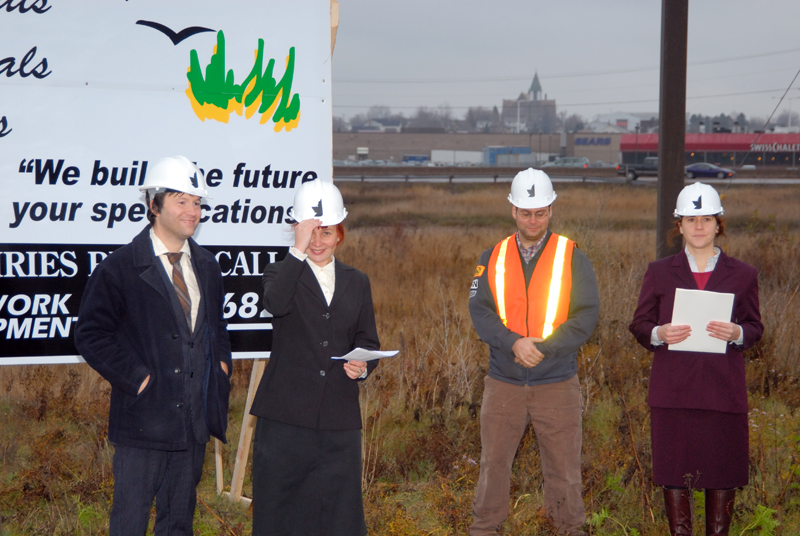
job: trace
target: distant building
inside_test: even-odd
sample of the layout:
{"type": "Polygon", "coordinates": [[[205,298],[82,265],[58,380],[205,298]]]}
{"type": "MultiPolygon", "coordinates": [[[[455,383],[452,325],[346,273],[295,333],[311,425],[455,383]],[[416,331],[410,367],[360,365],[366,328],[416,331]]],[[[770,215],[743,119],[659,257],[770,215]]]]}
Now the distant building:
{"type": "Polygon", "coordinates": [[[644,133],[657,132],[658,128],[658,113],[653,113],[649,112],[645,113],[614,112],[610,114],[600,115],[591,123],[598,126],[591,129],[597,132],[600,125],[611,125],[623,129],[628,132],[635,132],[639,126],[639,133],[644,133]]]}
{"type": "Polygon", "coordinates": [[[770,129],[770,133],[781,134],[790,134],[788,133],[795,134],[800,133],[800,126],[795,125],[791,126],[776,126],[770,129]]]}
{"type": "Polygon", "coordinates": [[[624,135],[618,132],[612,131],[582,131],[577,133],[567,135],[567,143],[566,152],[567,156],[584,157],[588,158],[592,164],[596,164],[600,162],[607,164],[617,164],[620,160],[620,140],[624,135]]]}
{"type": "Polygon", "coordinates": [[[504,99],[502,107],[501,120],[507,131],[523,133],[548,133],[555,132],[558,124],[556,113],[556,101],[543,98],[542,88],[537,73],[535,73],[532,83],[527,93],[521,93],[517,99],[511,100],[504,99]]]}
{"type": "Polygon", "coordinates": [[[402,131],[402,124],[400,120],[392,119],[374,119],[366,123],[358,125],[354,125],[351,130],[354,132],[364,132],[387,133],[397,133],[402,131]]]}
{"type": "MultiPolygon", "coordinates": [[[[685,163],[708,162],[727,167],[745,165],[795,167],[800,165],[800,134],[790,133],[783,134],[771,133],[691,133],[685,135],[685,163]]],[[[658,156],[659,146],[659,135],[654,133],[647,134],[622,134],[620,142],[620,150],[622,154],[622,163],[641,162],[646,156],[658,156]]]]}
{"type": "Polygon", "coordinates": [[[599,121],[593,121],[586,126],[585,130],[588,131],[598,133],[626,133],[629,131],[627,129],[617,125],[605,122],[599,121]]]}

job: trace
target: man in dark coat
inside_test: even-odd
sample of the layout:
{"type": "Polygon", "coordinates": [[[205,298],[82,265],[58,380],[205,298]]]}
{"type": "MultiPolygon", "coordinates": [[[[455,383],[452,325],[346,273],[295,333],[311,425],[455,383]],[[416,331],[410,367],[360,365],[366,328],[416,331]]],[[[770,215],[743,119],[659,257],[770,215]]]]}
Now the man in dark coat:
{"type": "Polygon", "coordinates": [[[196,501],[196,487],[201,478],[206,444],[212,435],[225,442],[230,384],[231,355],[226,323],[223,318],[223,286],[220,268],[213,256],[191,239],[199,222],[201,197],[207,197],[202,172],[184,156],[161,159],[152,167],[141,189],[146,192],[149,225],[128,244],[109,255],[92,273],[83,296],[74,342],[85,360],[112,385],[109,419],[109,440],[114,446],[113,471],[115,484],[109,534],[140,536],[145,534],[154,497],[157,504],[155,534],[191,535],[196,501]]]}

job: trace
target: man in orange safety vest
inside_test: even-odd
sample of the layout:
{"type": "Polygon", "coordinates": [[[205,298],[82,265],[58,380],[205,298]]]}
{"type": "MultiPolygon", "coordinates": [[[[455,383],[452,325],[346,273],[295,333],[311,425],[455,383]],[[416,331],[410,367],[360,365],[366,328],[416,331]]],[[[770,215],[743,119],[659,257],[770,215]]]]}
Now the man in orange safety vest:
{"type": "Polygon", "coordinates": [[[522,436],[529,422],[533,425],[541,459],[546,511],[559,535],[584,535],[581,529],[586,519],[581,490],[582,398],[577,373],[577,351],[592,334],[598,319],[599,299],[595,276],[590,261],[569,238],[552,233],[549,228],[556,196],[548,176],[541,170],[528,169],[517,174],[512,183],[509,199],[517,231],[482,254],[471,285],[469,301],[470,314],[477,333],[490,347],[490,357],[481,410],[481,445],[480,475],[473,503],[473,523],[468,531],[471,536],[497,534],[509,513],[511,466],[522,436]]]}

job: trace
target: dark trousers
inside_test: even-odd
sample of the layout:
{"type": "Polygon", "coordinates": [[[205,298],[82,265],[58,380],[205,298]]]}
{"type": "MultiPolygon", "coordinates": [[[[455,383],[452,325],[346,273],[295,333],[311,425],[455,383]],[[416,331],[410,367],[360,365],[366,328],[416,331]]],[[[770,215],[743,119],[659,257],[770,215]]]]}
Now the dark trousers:
{"type": "Polygon", "coordinates": [[[110,523],[110,536],[143,536],[147,529],[154,497],[156,502],[155,536],[191,536],[196,500],[196,488],[201,478],[206,445],[192,442],[186,451],[165,451],[128,447],[116,445],[113,460],[114,489],[110,523]]]}
{"type": "Polygon", "coordinates": [[[367,534],[364,516],[361,483],[361,430],[336,431],[303,428],[258,417],[255,435],[252,470],[253,490],[253,536],[362,536],[367,534]]]}

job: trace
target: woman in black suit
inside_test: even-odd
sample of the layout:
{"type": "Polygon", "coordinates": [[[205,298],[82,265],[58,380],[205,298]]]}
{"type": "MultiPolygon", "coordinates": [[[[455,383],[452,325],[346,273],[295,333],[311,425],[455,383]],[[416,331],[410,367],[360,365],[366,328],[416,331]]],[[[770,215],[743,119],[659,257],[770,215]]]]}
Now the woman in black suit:
{"type": "Polygon", "coordinates": [[[326,535],[361,536],[366,534],[361,487],[361,419],[358,382],[366,378],[377,365],[377,361],[362,362],[335,360],[357,347],[373,350],[380,349],[369,282],[365,274],[338,261],[332,254],[345,237],[342,222],[346,215],[340,192],[331,182],[317,180],[301,184],[295,196],[294,217],[298,222],[294,227],[295,243],[283,261],[267,266],[263,279],[265,309],[273,315],[273,340],[271,356],[253,402],[250,413],[257,416],[253,462],[253,535],[326,535]]]}
{"type": "Polygon", "coordinates": [[[715,238],[724,234],[723,211],[718,193],[709,185],[695,183],[683,189],[678,198],[676,210],[676,229],[684,238],[685,248],[678,254],[651,263],[644,277],[638,305],[629,329],[643,346],[655,352],[650,378],[648,402],[651,409],[651,438],[654,482],[664,488],[665,505],[671,535],[692,535],[692,488],[703,488],[705,492],[706,535],[728,535],[736,488],[748,484],[749,468],[748,433],[748,408],[743,351],[761,339],[763,331],[759,310],[757,271],[752,267],[728,256],[714,244],[715,238]],[[675,351],[670,346],[688,339],[691,333],[690,327],[670,323],[677,288],[734,294],[732,321],[711,321],[706,327],[705,335],[727,342],[725,354],[691,351],[675,351]]]}

